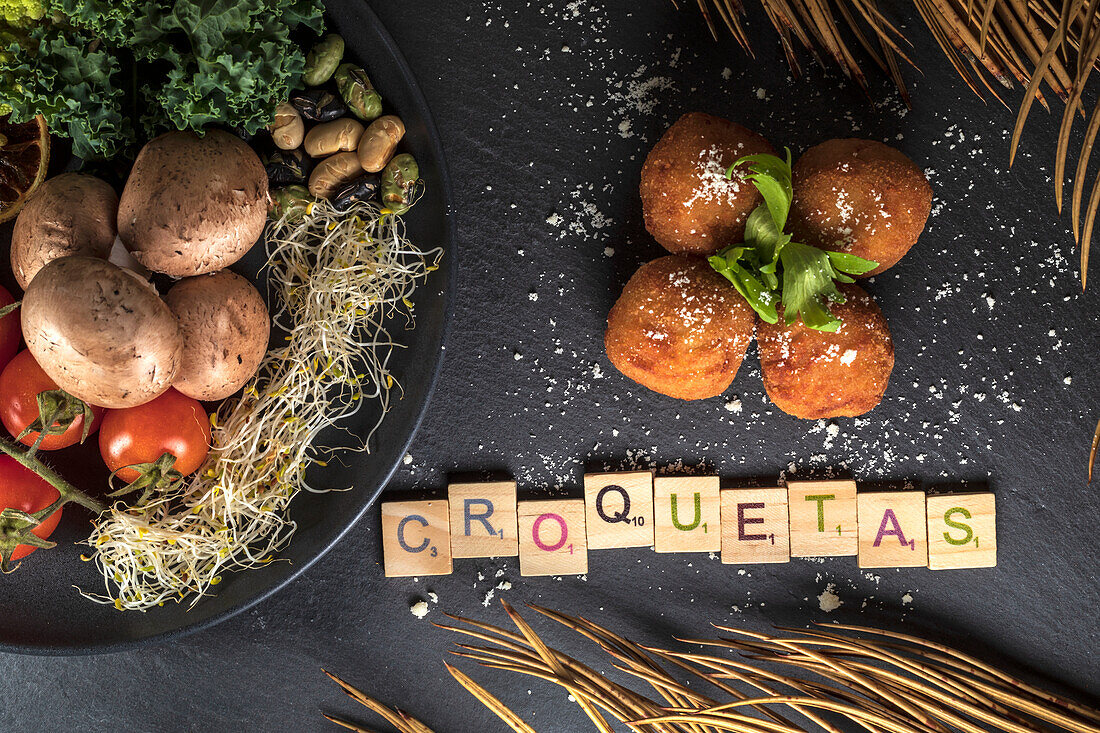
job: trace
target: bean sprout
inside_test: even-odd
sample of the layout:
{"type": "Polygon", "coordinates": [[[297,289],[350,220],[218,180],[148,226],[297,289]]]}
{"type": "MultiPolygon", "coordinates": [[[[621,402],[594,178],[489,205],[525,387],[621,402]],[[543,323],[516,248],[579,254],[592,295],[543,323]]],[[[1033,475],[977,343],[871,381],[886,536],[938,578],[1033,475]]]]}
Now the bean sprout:
{"type": "Polygon", "coordinates": [[[286,345],[268,351],[256,375],[240,396],[226,400],[212,417],[213,450],[196,475],[135,506],[120,501],[98,520],[87,542],[94,550],[92,557],[103,574],[107,595],[82,592],[86,597],[124,609],[144,610],[170,601],[197,603],[229,571],[257,568],[269,564],[292,537],[297,525],[289,516],[289,503],[301,490],[314,491],[305,480],[310,465],[324,466],[338,450],[369,451],[370,440],[387,412],[395,381],[388,368],[396,344],[386,329],[393,318],[404,317],[406,328],[414,327],[412,294],[418,282],[435,269],[443,250],[420,251],[406,239],[402,220],[374,203],[359,203],[342,213],[323,200],[310,205],[303,220],[270,222],[266,233],[268,285],[273,297],[275,331],[284,330],[286,345]],[[351,447],[327,448],[314,445],[319,434],[359,411],[367,401],[377,402],[379,418],[364,437],[354,436],[351,447]]]}

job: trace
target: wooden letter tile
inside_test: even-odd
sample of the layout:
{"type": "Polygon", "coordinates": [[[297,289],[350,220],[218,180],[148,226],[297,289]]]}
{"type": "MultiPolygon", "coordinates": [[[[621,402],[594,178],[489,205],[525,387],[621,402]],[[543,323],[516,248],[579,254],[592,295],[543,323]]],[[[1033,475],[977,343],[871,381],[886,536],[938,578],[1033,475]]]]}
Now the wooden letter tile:
{"type": "Polygon", "coordinates": [[[926,567],[928,563],[927,522],[924,491],[891,491],[887,492],[860,492],[857,499],[859,546],[858,563],[860,568],[906,567],[926,567]]]}
{"type": "Polygon", "coordinates": [[[448,501],[450,507],[451,545],[453,557],[458,558],[501,557],[516,556],[519,551],[517,527],[517,510],[516,483],[512,481],[449,484],[448,501]]]}
{"type": "Polygon", "coordinates": [[[519,519],[519,547],[520,575],[525,576],[565,575],[584,574],[588,571],[584,499],[579,499],[521,501],[518,505],[519,519]]]}
{"type": "Polygon", "coordinates": [[[383,538],[384,568],[386,577],[397,577],[451,574],[452,570],[451,544],[447,500],[429,500],[425,501],[385,502],[381,506],[383,538]]]}
{"type": "Polygon", "coordinates": [[[727,489],[721,491],[721,562],[727,564],[774,563],[785,563],[790,561],[790,547],[787,488],[773,488],[743,489],[727,489]]]}
{"type": "Polygon", "coordinates": [[[850,480],[831,480],[827,481],[791,481],[787,483],[790,530],[791,555],[795,557],[840,556],[857,556],[858,546],[856,499],[856,483],[850,480]]]}
{"type": "Polygon", "coordinates": [[[650,471],[612,473],[588,473],[584,477],[587,537],[589,549],[601,549],[651,546],[654,542],[653,475],[650,471]]]}
{"type": "Polygon", "coordinates": [[[660,553],[683,552],[718,552],[721,548],[720,482],[717,476],[672,476],[654,478],[655,551],[660,553]]]}
{"type": "Polygon", "coordinates": [[[929,566],[932,570],[995,567],[997,551],[995,497],[992,493],[928,495],[927,500],[929,566]]]}

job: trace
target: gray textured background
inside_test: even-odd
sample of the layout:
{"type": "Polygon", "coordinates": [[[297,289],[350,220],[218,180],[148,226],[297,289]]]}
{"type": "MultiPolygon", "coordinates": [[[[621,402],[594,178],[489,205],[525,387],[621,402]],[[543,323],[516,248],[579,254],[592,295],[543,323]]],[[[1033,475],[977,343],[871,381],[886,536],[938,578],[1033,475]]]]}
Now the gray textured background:
{"type": "MultiPolygon", "coordinates": [[[[1098,290],[1081,296],[1073,241],[1054,210],[1050,173],[1056,120],[1037,109],[1015,169],[1005,169],[1013,113],[993,100],[983,106],[953,73],[915,18],[907,17],[924,75],[907,69],[915,109],[908,111],[886,83],[874,83],[874,104],[837,74],[810,67],[801,81],[791,79],[769,28],[754,14],[758,60],[751,64],[730,39],[711,42],[697,13],[657,0],[606,7],[597,1],[373,3],[401,47],[434,108],[456,189],[460,273],[455,319],[439,390],[394,489],[441,490],[454,472],[514,474],[524,496],[577,494],[584,468],[678,464],[731,477],[849,473],[860,479],[991,487],[998,495],[1000,563],[997,569],[938,573],[918,569],[861,573],[851,558],[746,569],[745,575],[704,556],[658,556],[646,549],[593,553],[587,578],[522,579],[514,560],[461,560],[445,579],[383,579],[377,510],[303,578],[257,608],[183,641],[134,652],[73,659],[2,656],[3,730],[214,730],[332,730],[321,710],[373,722],[320,674],[321,665],[444,731],[504,730],[445,674],[441,662],[451,638],[427,624],[444,609],[500,621],[503,613],[485,595],[501,580],[512,584],[494,595],[580,612],[651,641],[706,633],[706,623],[804,623],[817,618],[896,624],[962,641],[1025,674],[1052,677],[1087,695],[1100,695],[1096,520],[1100,499],[1083,481],[1089,439],[1100,409],[1096,374],[1098,290]],[[636,186],[647,149],[678,114],[696,109],[734,118],[797,153],[828,137],[863,136],[896,145],[929,171],[936,198],[927,233],[906,260],[870,285],[893,329],[898,361],[885,402],[864,419],[805,424],[771,409],[764,396],[753,348],[726,398],[685,404],[646,392],[616,374],[602,352],[605,313],[636,265],[662,253],[642,229],[636,186]],[[844,606],[826,616],[815,598],[832,583],[844,606]],[[423,622],[407,610],[431,590],[440,599],[423,622]]],[[[497,673],[473,672],[541,731],[587,730],[582,717],[558,689],[497,673]]],[[[551,637],[582,651],[571,637],[555,631],[551,637]]]]}

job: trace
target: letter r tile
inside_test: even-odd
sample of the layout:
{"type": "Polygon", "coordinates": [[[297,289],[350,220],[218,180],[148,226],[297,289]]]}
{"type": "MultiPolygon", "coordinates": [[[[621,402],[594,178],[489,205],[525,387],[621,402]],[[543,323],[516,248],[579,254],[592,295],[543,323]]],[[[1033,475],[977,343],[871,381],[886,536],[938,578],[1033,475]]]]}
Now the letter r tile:
{"type": "Polygon", "coordinates": [[[448,488],[448,497],[451,532],[451,550],[455,558],[505,557],[519,555],[517,523],[517,488],[514,480],[476,483],[451,483],[448,488]]]}

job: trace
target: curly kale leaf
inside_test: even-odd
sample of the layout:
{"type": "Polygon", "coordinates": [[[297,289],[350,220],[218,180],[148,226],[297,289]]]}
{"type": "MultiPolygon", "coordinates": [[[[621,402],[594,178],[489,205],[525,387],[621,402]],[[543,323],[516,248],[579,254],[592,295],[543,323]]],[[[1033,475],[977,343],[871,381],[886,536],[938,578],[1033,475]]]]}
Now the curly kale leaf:
{"type": "Polygon", "coordinates": [[[134,36],[136,19],[141,18],[147,4],[145,0],[50,0],[50,11],[59,14],[66,19],[66,24],[91,34],[112,46],[126,46],[134,36]]]}
{"type": "Polygon", "coordinates": [[[121,70],[118,58],[102,47],[96,48],[96,40],[78,31],[51,26],[41,26],[31,31],[29,43],[10,43],[0,63],[0,100],[11,108],[12,119],[18,123],[32,119],[38,114],[44,114],[53,132],[73,138],[74,153],[85,158],[101,158],[115,156],[134,142],[134,128],[129,118],[123,113],[126,93],[116,82],[121,70]]]}
{"type": "Polygon", "coordinates": [[[286,98],[304,69],[304,53],[290,41],[288,15],[295,24],[304,22],[302,10],[313,6],[315,13],[307,18],[308,22],[319,21],[321,11],[310,3],[293,3],[281,8],[278,3],[238,3],[233,0],[208,0],[202,3],[177,3],[172,11],[149,16],[149,23],[138,31],[136,52],[171,64],[165,82],[147,88],[168,125],[181,129],[198,129],[210,123],[227,122],[252,134],[269,122],[278,103],[286,98]]]}
{"type": "Polygon", "coordinates": [[[200,130],[211,124],[224,124],[253,133],[270,122],[275,108],[298,82],[305,64],[304,54],[289,36],[299,26],[318,33],[324,28],[320,0],[47,0],[54,22],[41,24],[31,31],[29,44],[7,44],[8,53],[0,54],[0,104],[8,102],[19,120],[43,114],[55,133],[72,137],[76,154],[88,158],[111,157],[134,146],[136,126],[143,124],[149,136],[169,128],[200,130]]]}

